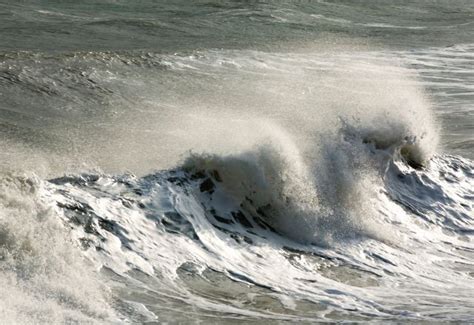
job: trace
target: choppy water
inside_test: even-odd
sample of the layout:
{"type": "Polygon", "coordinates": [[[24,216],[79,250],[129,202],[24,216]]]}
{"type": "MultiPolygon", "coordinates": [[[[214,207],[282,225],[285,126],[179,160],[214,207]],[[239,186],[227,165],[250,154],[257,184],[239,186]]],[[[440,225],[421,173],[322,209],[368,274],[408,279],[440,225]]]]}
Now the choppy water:
{"type": "Polygon", "coordinates": [[[231,1],[74,1],[0,1],[0,143],[2,150],[0,185],[0,321],[6,323],[161,323],[228,322],[283,323],[325,321],[417,321],[474,321],[474,103],[474,4],[470,1],[305,1],[283,2],[231,1]]]}

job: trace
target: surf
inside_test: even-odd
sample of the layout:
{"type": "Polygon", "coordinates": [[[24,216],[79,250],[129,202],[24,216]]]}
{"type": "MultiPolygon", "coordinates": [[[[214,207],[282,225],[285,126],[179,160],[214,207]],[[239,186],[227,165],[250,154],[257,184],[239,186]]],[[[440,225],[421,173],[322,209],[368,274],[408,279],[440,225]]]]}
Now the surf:
{"type": "Polygon", "coordinates": [[[3,124],[1,144],[6,158],[2,161],[0,237],[1,277],[7,293],[0,298],[4,319],[14,322],[135,322],[212,320],[325,321],[378,319],[392,321],[471,320],[473,299],[465,289],[472,287],[472,160],[447,153],[440,142],[445,130],[434,112],[435,98],[426,89],[426,81],[395,52],[379,52],[341,39],[336,43],[303,44],[292,51],[210,49],[170,54],[141,51],[53,53],[16,53],[5,57],[1,77],[5,91],[22,103],[12,111],[2,111],[3,124]],[[458,306],[450,312],[438,311],[440,295],[447,306],[458,306]],[[406,302],[407,295],[423,303],[406,302]],[[16,123],[15,116],[25,116],[16,123]]]}

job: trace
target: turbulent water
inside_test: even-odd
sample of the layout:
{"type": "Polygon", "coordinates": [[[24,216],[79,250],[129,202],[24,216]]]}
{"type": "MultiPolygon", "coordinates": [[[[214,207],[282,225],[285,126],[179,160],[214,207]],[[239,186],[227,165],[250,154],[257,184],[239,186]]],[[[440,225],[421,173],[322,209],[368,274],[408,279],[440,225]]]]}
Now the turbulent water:
{"type": "Polygon", "coordinates": [[[160,1],[0,1],[0,323],[208,323],[381,322],[474,321],[474,1],[160,1]]]}

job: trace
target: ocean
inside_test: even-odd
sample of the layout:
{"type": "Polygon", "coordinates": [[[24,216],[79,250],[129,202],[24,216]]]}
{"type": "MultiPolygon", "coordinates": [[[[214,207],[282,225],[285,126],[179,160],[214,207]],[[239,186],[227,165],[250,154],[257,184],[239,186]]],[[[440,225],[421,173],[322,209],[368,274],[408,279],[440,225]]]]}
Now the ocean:
{"type": "Polygon", "coordinates": [[[326,322],[375,323],[474,322],[474,1],[464,0],[369,1],[327,0],[261,1],[108,0],[54,1],[38,0],[0,1],[0,324],[119,324],[123,323],[168,324],[281,324],[326,322]]]}

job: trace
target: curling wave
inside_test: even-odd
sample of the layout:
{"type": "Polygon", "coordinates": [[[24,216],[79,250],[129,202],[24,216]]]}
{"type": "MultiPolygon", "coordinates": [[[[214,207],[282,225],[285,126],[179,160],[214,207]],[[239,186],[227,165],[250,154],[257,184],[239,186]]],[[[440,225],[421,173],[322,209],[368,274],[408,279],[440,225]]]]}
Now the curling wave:
{"type": "MultiPolygon", "coordinates": [[[[437,156],[431,159],[424,169],[414,169],[402,160],[389,159],[374,198],[367,209],[368,202],[359,201],[352,205],[356,211],[350,211],[341,197],[353,199],[359,194],[342,194],[333,189],[328,191],[339,196],[338,200],[330,201],[323,195],[315,195],[313,186],[309,187],[311,200],[306,197],[309,183],[299,175],[284,170],[284,160],[268,148],[232,157],[192,155],[182,167],[139,178],[129,175],[117,177],[95,174],[58,178],[47,184],[47,195],[56,201],[66,223],[73,227],[74,238],[82,245],[85,254],[99,267],[113,273],[117,283],[126,283],[139,292],[146,288],[149,298],[115,289],[124,301],[143,313],[140,319],[152,319],[166,314],[165,310],[173,306],[172,300],[198,309],[201,314],[216,314],[225,317],[229,313],[244,319],[255,317],[295,321],[314,317],[330,320],[348,313],[361,318],[378,316],[387,319],[431,320],[436,319],[468,319],[472,309],[469,297],[461,293],[466,304],[459,305],[458,313],[433,316],[429,306],[416,310],[389,303],[384,287],[391,286],[391,297],[400,297],[408,293],[433,302],[438,294],[426,295],[418,289],[428,286],[443,293],[445,286],[464,288],[471,283],[468,259],[474,250],[468,236],[474,231],[474,219],[472,215],[472,163],[457,157],[437,156]],[[272,297],[284,305],[283,309],[255,300],[250,309],[241,307],[242,296],[233,297],[223,302],[219,298],[222,292],[207,294],[205,283],[217,281],[236,290],[241,286],[252,285],[254,297],[272,297]],[[431,282],[450,272],[455,268],[460,276],[435,287],[431,282]],[[439,253],[452,249],[458,252],[439,259],[439,253]],[[340,206],[328,207],[328,202],[336,202],[340,206]],[[289,292],[292,297],[291,302],[285,300],[289,292]],[[299,311],[292,315],[288,310],[299,311]]],[[[448,296],[447,300],[459,301],[458,296],[448,296]]]]}
{"type": "Polygon", "coordinates": [[[53,105],[41,106],[51,128],[43,129],[34,118],[8,130],[2,143],[11,158],[2,162],[10,169],[34,170],[43,176],[4,173],[0,181],[0,279],[8,294],[1,296],[2,319],[20,322],[138,322],[157,321],[190,322],[196,313],[201,320],[225,319],[283,321],[391,320],[398,321],[471,320],[474,304],[471,296],[474,222],[472,207],[474,178],[472,161],[438,152],[439,127],[431,110],[431,100],[424,92],[416,75],[393,62],[394,58],[375,58],[366,53],[361,58],[347,57],[333,49],[317,54],[309,49],[300,53],[273,53],[237,50],[212,50],[185,55],[88,54],[42,58],[55,71],[54,80],[45,79],[29,53],[10,60],[24,60],[2,75],[12,95],[25,88],[33,98],[39,93],[56,104],[80,101],[72,112],[53,105]],[[451,310],[439,309],[441,295],[443,305],[456,307],[451,310]],[[55,63],[65,68],[58,72],[55,63]],[[105,170],[91,172],[91,167],[105,170]]]}

